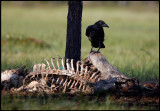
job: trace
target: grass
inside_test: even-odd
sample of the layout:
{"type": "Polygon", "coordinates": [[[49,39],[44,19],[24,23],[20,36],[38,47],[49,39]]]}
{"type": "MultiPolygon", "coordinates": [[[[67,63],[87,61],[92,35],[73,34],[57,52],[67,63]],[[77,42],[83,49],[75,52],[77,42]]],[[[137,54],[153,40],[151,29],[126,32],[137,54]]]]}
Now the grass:
{"type": "MultiPolygon", "coordinates": [[[[111,27],[108,29],[104,29],[105,33],[105,42],[106,48],[100,50],[105,56],[110,63],[117,68],[123,73],[128,76],[138,78],[141,82],[150,81],[159,81],[159,15],[157,10],[156,12],[150,11],[138,11],[128,7],[124,8],[99,6],[95,7],[88,6],[84,4],[83,8],[82,21],[82,36],[81,59],[84,59],[88,54],[91,48],[90,43],[85,35],[85,31],[88,25],[92,24],[99,20],[103,20],[111,27]]],[[[17,68],[23,66],[21,65],[26,65],[28,68],[35,64],[44,62],[44,58],[50,59],[51,57],[55,57],[60,56],[64,58],[65,54],[67,18],[68,9],[67,5],[57,6],[47,8],[45,7],[28,7],[19,7],[7,5],[3,5],[2,8],[1,20],[2,24],[1,45],[1,71],[17,68]],[[40,43],[29,39],[30,38],[42,41],[40,43]]],[[[63,103],[56,102],[59,100],[42,100],[48,102],[47,106],[39,104],[35,101],[40,101],[38,98],[33,100],[33,104],[30,103],[33,99],[25,100],[16,99],[10,100],[3,96],[1,105],[3,109],[14,109],[14,107],[18,109],[27,109],[29,105],[33,109],[48,109],[52,108],[57,109],[70,109],[71,106],[75,106],[76,107],[71,109],[106,109],[113,106],[113,104],[109,104],[108,101],[102,104],[97,105],[95,101],[91,102],[77,103],[74,101],[70,105],[70,101],[61,99],[59,101],[63,103]],[[15,104],[16,100],[20,105],[15,104]],[[11,101],[11,104],[6,104],[11,101]],[[21,105],[23,101],[25,104],[21,105]],[[52,107],[53,104],[56,107],[52,107]]],[[[114,109],[126,109],[121,106],[116,105],[114,109]]],[[[136,108],[135,106],[130,108],[136,108]]]]}
{"type": "Polygon", "coordinates": [[[95,96],[91,96],[79,95],[78,97],[76,96],[68,96],[61,94],[63,95],[55,95],[39,96],[31,97],[13,96],[11,97],[7,96],[3,96],[1,105],[2,109],[13,110],[40,110],[38,109],[45,110],[49,110],[47,109],[53,110],[57,109],[58,110],[66,110],[64,109],[73,110],[96,110],[94,109],[101,110],[140,110],[151,109],[149,110],[155,109],[159,109],[156,107],[153,106],[155,105],[144,106],[138,105],[132,104],[134,105],[122,104],[124,103],[119,104],[113,101],[110,101],[108,97],[104,97],[103,96],[104,100],[100,100],[99,98],[95,96]],[[11,104],[8,104],[9,103],[11,104]]]}

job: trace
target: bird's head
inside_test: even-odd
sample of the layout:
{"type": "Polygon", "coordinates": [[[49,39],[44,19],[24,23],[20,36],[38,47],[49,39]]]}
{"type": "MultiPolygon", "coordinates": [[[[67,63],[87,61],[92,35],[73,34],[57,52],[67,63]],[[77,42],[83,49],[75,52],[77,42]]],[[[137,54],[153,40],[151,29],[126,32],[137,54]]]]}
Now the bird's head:
{"type": "Polygon", "coordinates": [[[100,20],[98,21],[93,25],[95,25],[99,27],[105,27],[109,28],[109,27],[104,21],[100,20]]]}

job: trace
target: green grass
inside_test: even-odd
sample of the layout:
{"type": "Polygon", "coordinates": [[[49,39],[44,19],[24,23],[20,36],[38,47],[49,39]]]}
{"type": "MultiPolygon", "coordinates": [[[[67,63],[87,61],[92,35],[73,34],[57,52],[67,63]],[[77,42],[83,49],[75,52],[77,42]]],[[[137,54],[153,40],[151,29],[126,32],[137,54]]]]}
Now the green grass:
{"type": "MultiPolygon", "coordinates": [[[[90,43],[85,35],[85,31],[88,25],[92,24],[99,20],[103,20],[111,27],[108,29],[104,29],[105,33],[105,42],[106,48],[100,50],[105,56],[110,63],[117,68],[123,73],[128,76],[138,78],[141,82],[150,81],[159,81],[159,16],[158,12],[148,11],[138,11],[131,8],[107,7],[99,7],[101,6],[94,7],[88,6],[84,4],[83,8],[82,21],[82,36],[81,59],[84,59],[88,54],[91,48],[90,43]]],[[[61,6],[60,5],[52,7],[46,8],[48,7],[29,7],[31,8],[23,7],[19,7],[7,5],[3,5],[2,8],[1,23],[2,21],[1,48],[1,71],[8,69],[12,69],[26,65],[30,67],[35,64],[44,62],[44,58],[50,59],[51,57],[55,57],[60,56],[64,58],[65,54],[67,18],[68,9],[67,5],[61,6]],[[29,40],[28,38],[33,38],[44,41],[42,43],[38,44],[35,42],[29,40]]],[[[52,105],[54,105],[58,107],[53,107],[51,108],[60,109],[60,106],[65,109],[70,109],[66,106],[72,107],[68,101],[60,103],[56,103],[56,100],[48,104],[48,106],[42,106],[34,100],[33,104],[29,103],[33,100],[27,100],[23,107],[19,106],[14,106],[20,109],[24,109],[28,108],[28,105],[34,107],[31,109],[50,109],[52,105]],[[58,104],[63,104],[63,103],[68,105],[62,105],[57,106],[58,104]],[[35,107],[31,105],[35,105],[34,104],[41,107],[35,107]]],[[[76,107],[72,109],[83,109],[83,104],[85,109],[107,109],[109,104],[105,103],[98,105],[94,102],[92,103],[86,103],[88,104],[79,103],[76,107]]],[[[3,97],[1,105],[3,109],[15,109],[10,105],[6,104],[3,97]]],[[[11,103],[15,105],[15,101],[21,102],[21,100],[14,99],[11,103]]],[[[122,106],[116,106],[115,109],[126,109],[124,108],[119,108],[122,106]]],[[[73,106],[78,103],[73,102],[73,106]]],[[[10,100],[6,100],[7,103],[10,100]]],[[[109,106],[111,108],[113,104],[109,106]]]]}
{"type": "Polygon", "coordinates": [[[158,108],[154,105],[144,106],[133,104],[134,105],[126,104],[122,104],[124,103],[119,104],[113,101],[110,101],[108,97],[103,97],[103,100],[102,100],[95,96],[91,96],[79,95],[78,97],[76,96],[56,95],[52,96],[50,95],[48,96],[37,96],[33,97],[29,96],[30,97],[14,96],[11,97],[7,96],[3,96],[1,105],[2,109],[9,110],[40,110],[38,109],[45,110],[49,110],[47,109],[53,110],[57,109],[58,110],[67,110],[65,109],[72,110],[93,110],[97,109],[98,110],[139,110],[144,109],[142,110],[148,109],[150,110],[155,109],[157,110],[158,108]]]}

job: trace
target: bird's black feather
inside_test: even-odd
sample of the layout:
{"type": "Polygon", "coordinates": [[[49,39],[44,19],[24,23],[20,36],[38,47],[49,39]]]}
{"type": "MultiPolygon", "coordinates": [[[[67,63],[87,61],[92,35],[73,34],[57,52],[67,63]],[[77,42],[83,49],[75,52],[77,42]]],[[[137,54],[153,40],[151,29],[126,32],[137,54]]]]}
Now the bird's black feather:
{"type": "Polygon", "coordinates": [[[105,45],[103,44],[104,40],[104,32],[103,27],[108,27],[109,29],[109,26],[104,22],[101,20],[97,22],[93,25],[88,26],[86,30],[86,35],[90,41],[91,42],[91,46],[97,48],[99,47],[99,50],[101,48],[105,48],[105,45]]]}

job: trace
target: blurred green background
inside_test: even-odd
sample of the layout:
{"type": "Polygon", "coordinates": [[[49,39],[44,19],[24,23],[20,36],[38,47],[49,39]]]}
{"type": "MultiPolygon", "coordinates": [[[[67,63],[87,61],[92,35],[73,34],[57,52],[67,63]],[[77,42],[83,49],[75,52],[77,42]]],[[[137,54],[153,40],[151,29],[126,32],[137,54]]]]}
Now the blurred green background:
{"type": "MultiPolygon", "coordinates": [[[[107,59],[113,66],[117,68],[123,73],[128,76],[138,78],[141,82],[152,81],[159,81],[159,2],[157,1],[115,1],[83,1],[82,24],[81,59],[85,59],[90,51],[91,45],[88,39],[85,35],[85,33],[87,26],[95,23],[96,21],[101,20],[105,21],[109,26],[111,28],[104,28],[105,34],[105,42],[106,48],[100,50],[102,54],[104,54],[107,59]]],[[[35,64],[44,62],[44,58],[50,59],[50,58],[59,56],[64,57],[65,55],[65,51],[67,26],[67,22],[68,6],[66,1],[42,1],[38,2],[24,1],[3,1],[2,4],[1,24],[2,22],[1,31],[1,71],[17,68],[25,65],[29,68],[35,64]]]]}

